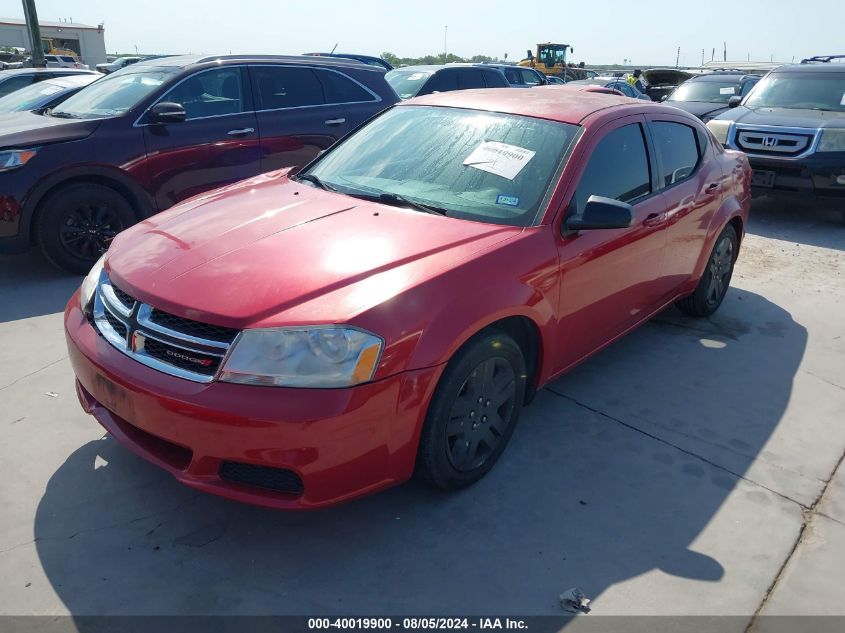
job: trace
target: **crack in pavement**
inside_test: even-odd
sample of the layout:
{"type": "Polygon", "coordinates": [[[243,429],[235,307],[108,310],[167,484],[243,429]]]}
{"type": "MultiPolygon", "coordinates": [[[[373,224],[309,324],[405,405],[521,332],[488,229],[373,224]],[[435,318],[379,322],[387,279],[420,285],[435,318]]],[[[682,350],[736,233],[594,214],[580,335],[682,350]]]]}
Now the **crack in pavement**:
{"type": "Polygon", "coordinates": [[[559,397],[570,401],[579,406],[629,429],[641,434],[706,463],[715,468],[766,490],[779,497],[796,504],[803,509],[808,509],[802,503],[761,483],[747,477],[706,458],[690,450],[686,449],[660,437],[586,404],[570,396],[560,393],[549,387],[545,387],[544,389],[559,397]]]}
{"type": "Polygon", "coordinates": [[[1,391],[18,383],[52,366],[57,364],[62,361],[69,357],[66,355],[43,366],[42,367],[16,379],[0,388],[0,392],[1,391]]]}

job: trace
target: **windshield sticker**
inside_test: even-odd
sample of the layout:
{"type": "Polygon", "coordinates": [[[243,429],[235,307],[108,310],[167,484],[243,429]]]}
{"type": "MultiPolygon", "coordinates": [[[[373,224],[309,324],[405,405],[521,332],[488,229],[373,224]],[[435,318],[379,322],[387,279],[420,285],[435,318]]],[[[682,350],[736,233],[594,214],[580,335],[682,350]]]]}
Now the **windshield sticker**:
{"type": "Polygon", "coordinates": [[[514,196],[502,195],[498,195],[496,199],[496,205],[504,205],[514,207],[519,207],[519,197],[514,196]]]}
{"type": "Polygon", "coordinates": [[[484,142],[479,146],[464,160],[463,165],[468,166],[512,180],[516,177],[534,156],[537,152],[500,142],[484,142]]]}
{"type": "Polygon", "coordinates": [[[720,88],[720,94],[723,95],[732,95],[735,93],[735,89],[732,87],[722,87],[724,88],[720,88]]]}
{"type": "Polygon", "coordinates": [[[410,75],[407,79],[409,81],[416,81],[422,79],[425,75],[424,73],[418,72],[410,75]]]}

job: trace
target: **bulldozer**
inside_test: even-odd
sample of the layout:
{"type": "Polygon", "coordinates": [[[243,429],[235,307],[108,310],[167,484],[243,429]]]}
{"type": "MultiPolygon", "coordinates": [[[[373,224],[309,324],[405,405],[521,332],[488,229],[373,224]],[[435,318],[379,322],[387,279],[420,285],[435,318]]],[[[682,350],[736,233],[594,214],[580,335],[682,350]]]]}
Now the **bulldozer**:
{"type": "Polygon", "coordinates": [[[56,46],[53,39],[42,37],[42,49],[45,54],[70,56],[78,60],[78,53],[73,50],[56,46]]]}
{"type": "Polygon", "coordinates": [[[581,78],[580,69],[567,63],[567,52],[574,52],[574,48],[568,44],[548,43],[536,44],[536,56],[528,49],[526,57],[517,65],[531,67],[547,75],[560,77],[566,81],[573,79],[581,78]]]}

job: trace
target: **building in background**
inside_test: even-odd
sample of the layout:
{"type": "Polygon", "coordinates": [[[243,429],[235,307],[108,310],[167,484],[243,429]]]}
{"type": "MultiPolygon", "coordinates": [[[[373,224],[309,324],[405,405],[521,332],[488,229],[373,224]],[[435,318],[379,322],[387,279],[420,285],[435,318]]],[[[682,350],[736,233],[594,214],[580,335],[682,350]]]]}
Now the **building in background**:
{"type": "MultiPolygon", "coordinates": [[[[75,52],[82,63],[88,64],[92,69],[98,63],[103,63],[107,61],[103,25],[95,26],[69,22],[55,22],[39,21],[42,39],[42,49],[45,44],[57,49],[64,49],[75,52]]],[[[0,47],[7,46],[32,50],[27,29],[23,19],[9,18],[0,18],[0,47]]]]}

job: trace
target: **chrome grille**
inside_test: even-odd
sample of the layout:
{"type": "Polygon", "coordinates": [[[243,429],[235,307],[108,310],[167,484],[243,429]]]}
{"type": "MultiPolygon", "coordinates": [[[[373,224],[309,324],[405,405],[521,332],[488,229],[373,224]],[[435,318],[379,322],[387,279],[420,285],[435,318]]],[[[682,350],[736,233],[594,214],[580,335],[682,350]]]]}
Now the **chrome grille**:
{"type": "Polygon", "coordinates": [[[239,330],[194,321],[164,312],[138,301],[103,277],[95,295],[93,315],[96,328],[110,344],[137,361],[162,372],[196,382],[212,382],[239,330]]]}
{"type": "Polygon", "coordinates": [[[795,158],[809,152],[814,144],[817,130],[798,128],[761,127],[757,128],[738,126],[735,140],[737,148],[750,154],[789,158],[795,158]]]}

